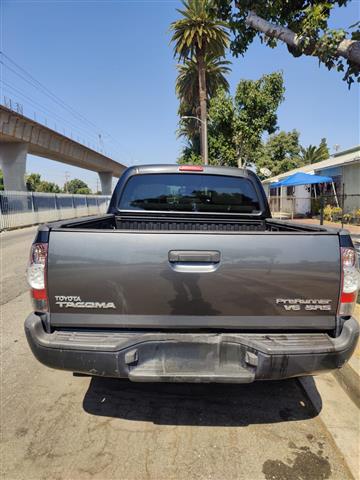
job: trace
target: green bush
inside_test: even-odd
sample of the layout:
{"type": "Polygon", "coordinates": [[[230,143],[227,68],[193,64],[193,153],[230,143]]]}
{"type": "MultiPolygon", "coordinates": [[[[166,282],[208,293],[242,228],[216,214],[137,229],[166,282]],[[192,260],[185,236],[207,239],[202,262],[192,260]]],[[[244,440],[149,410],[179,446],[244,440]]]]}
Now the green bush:
{"type": "Polygon", "coordinates": [[[334,207],[330,205],[326,205],[326,206],[324,209],[324,219],[330,221],[335,221],[339,220],[342,216],[342,209],[339,207],[334,207]]]}
{"type": "Polygon", "coordinates": [[[324,219],[330,221],[332,218],[332,209],[331,205],[326,205],[324,209],[324,219]]]}
{"type": "Polygon", "coordinates": [[[343,222],[346,223],[351,223],[353,218],[353,215],[350,213],[346,213],[348,214],[344,214],[342,218],[343,218],[343,222]]]}
{"type": "Polygon", "coordinates": [[[360,225],[360,208],[356,210],[355,209],[354,215],[354,219],[356,224],[359,225],[360,225]]]}

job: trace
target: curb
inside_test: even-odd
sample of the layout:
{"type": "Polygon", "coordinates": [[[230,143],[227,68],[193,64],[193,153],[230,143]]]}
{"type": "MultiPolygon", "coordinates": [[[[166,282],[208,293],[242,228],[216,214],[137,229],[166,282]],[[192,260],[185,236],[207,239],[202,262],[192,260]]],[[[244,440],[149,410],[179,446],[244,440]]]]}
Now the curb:
{"type": "MultiPolygon", "coordinates": [[[[358,408],[360,408],[360,340],[351,357],[347,363],[340,369],[332,372],[334,377],[345,392],[358,408]]],[[[360,294],[358,297],[358,302],[353,313],[353,317],[360,323],[360,294]]],[[[360,243],[356,244],[360,247],[360,243]]]]}
{"type": "Polygon", "coordinates": [[[340,385],[331,372],[314,377],[303,377],[299,378],[299,384],[312,405],[316,415],[323,426],[330,436],[332,441],[339,451],[344,461],[350,470],[351,474],[355,480],[360,480],[359,463],[359,451],[358,447],[359,435],[359,429],[357,419],[359,415],[359,409],[346,392],[340,385]]]}
{"type": "Polygon", "coordinates": [[[342,368],[337,371],[333,372],[333,375],[345,392],[358,408],[360,408],[360,376],[358,372],[348,363],[342,368]]]}

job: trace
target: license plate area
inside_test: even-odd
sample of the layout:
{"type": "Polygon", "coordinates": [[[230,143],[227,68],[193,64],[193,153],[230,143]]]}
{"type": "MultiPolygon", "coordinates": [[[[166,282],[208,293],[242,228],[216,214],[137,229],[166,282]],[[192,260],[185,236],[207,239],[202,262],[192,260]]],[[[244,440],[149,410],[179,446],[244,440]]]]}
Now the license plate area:
{"type": "Polygon", "coordinates": [[[188,342],[184,341],[168,342],[148,342],[140,345],[127,356],[131,363],[129,367],[129,379],[133,381],[143,381],[220,382],[249,383],[255,379],[255,368],[245,364],[246,347],[240,344],[223,341],[216,341],[210,337],[210,342],[188,342]]]}

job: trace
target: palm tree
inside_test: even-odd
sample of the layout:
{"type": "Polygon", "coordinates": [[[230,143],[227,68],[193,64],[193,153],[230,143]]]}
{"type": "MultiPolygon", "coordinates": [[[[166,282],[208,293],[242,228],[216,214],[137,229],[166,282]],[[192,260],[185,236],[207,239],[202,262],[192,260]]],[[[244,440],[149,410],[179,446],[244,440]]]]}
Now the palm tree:
{"type": "MultiPolygon", "coordinates": [[[[198,140],[197,145],[200,147],[199,132],[199,124],[196,118],[198,114],[196,106],[187,103],[181,100],[179,105],[178,114],[181,119],[183,119],[179,124],[179,128],[177,132],[178,137],[185,137],[192,144],[196,137],[198,140]]],[[[200,153],[200,148],[199,148],[197,153],[200,153]]]]}
{"type": "Polygon", "coordinates": [[[307,148],[301,147],[301,153],[300,153],[302,161],[305,165],[308,164],[312,164],[329,158],[329,152],[326,140],[324,137],[321,141],[319,146],[309,145],[307,148]]]}
{"type": "MultiPolygon", "coordinates": [[[[176,92],[181,102],[183,102],[196,108],[199,106],[199,91],[198,68],[198,63],[196,57],[184,60],[184,63],[177,66],[178,72],[178,76],[176,82],[176,92]]],[[[229,89],[229,84],[225,76],[227,74],[232,70],[228,66],[231,62],[218,57],[212,54],[206,54],[205,59],[206,86],[207,88],[207,99],[208,99],[214,96],[219,88],[223,88],[227,92],[229,89]]]]}
{"type": "Polygon", "coordinates": [[[223,57],[229,42],[229,35],[227,31],[227,24],[217,19],[215,15],[212,0],[181,0],[185,8],[177,11],[184,17],[172,23],[170,28],[173,32],[172,40],[175,44],[174,50],[175,56],[182,60],[196,59],[198,75],[199,89],[199,97],[201,128],[201,151],[204,164],[208,164],[207,125],[207,98],[206,75],[206,54],[210,54],[218,57],[223,57]]]}
{"type": "MultiPolygon", "coordinates": [[[[181,122],[178,132],[178,136],[183,136],[188,138],[191,144],[200,145],[199,138],[199,122],[195,119],[189,117],[200,117],[199,96],[198,67],[196,59],[185,60],[184,64],[177,65],[178,75],[176,83],[176,92],[179,98],[180,102],[178,113],[180,117],[188,117],[181,122]]],[[[205,56],[207,92],[208,100],[213,97],[221,87],[224,91],[229,91],[229,84],[225,76],[231,70],[228,66],[231,62],[209,54],[205,56]]]]}

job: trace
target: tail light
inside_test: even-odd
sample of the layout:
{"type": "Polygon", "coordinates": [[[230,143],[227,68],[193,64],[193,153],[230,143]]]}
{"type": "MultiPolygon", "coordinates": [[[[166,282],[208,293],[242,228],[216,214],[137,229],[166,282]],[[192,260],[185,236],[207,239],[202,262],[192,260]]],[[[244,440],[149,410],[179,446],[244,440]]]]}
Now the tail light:
{"type": "Polygon", "coordinates": [[[349,248],[341,248],[341,266],[342,270],[341,283],[341,290],[338,314],[344,316],[350,316],[354,309],[360,284],[360,276],[357,252],[353,248],[349,248]]]}
{"type": "Polygon", "coordinates": [[[48,300],[46,280],[46,269],[47,265],[48,243],[34,243],[31,248],[30,257],[27,270],[27,280],[31,290],[31,295],[35,311],[45,312],[48,311],[48,300]]]}

